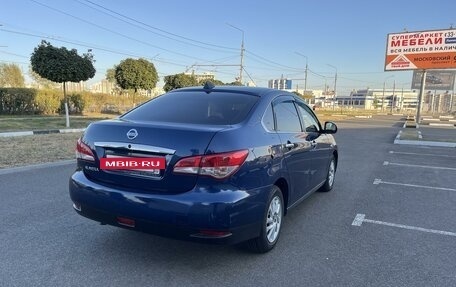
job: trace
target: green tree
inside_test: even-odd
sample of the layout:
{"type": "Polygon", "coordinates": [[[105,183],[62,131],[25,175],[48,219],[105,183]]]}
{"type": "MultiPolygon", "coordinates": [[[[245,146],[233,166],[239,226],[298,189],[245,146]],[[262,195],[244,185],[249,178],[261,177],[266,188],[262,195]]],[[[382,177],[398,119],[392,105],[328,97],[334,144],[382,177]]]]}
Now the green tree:
{"type": "Polygon", "coordinates": [[[181,88],[185,87],[196,86],[200,85],[200,84],[194,76],[189,75],[182,73],[178,74],[165,76],[164,81],[165,81],[164,90],[167,92],[172,90],[181,88]]]}
{"type": "Polygon", "coordinates": [[[53,46],[48,42],[43,40],[34,50],[31,57],[31,62],[32,70],[40,76],[51,81],[59,83],[63,83],[64,99],[66,103],[65,107],[66,117],[66,126],[69,127],[68,98],[66,94],[66,82],[76,82],[85,81],[93,77],[96,71],[93,65],[93,55],[89,52],[79,56],[76,49],[69,50],[64,47],[58,48],[53,46]]]}
{"type": "Polygon", "coordinates": [[[48,42],[43,40],[34,50],[31,57],[31,64],[33,72],[37,73],[39,76],[54,82],[63,83],[64,95],[65,100],[67,100],[65,82],[76,82],[85,81],[93,77],[96,71],[93,65],[93,55],[89,52],[79,56],[76,49],[69,50],[64,47],[58,48],[53,46],[48,42]]]}
{"type": "MultiPolygon", "coordinates": [[[[211,82],[216,86],[222,86],[226,84],[221,81],[216,79],[214,79],[209,81],[211,82]]],[[[208,80],[202,80],[201,82],[200,80],[200,85],[204,85],[207,81],[208,80]]]]}
{"type": "Polygon", "coordinates": [[[0,87],[11,87],[18,88],[23,87],[25,86],[25,82],[24,77],[21,70],[19,66],[15,64],[0,64],[0,87]]]}
{"type": "Polygon", "coordinates": [[[229,83],[225,84],[227,85],[234,86],[243,86],[243,84],[241,82],[237,81],[229,83]]]}
{"type": "Polygon", "coordinates": [[[158,81],[158,75],[154,65],[150,62],[145,59],[136,59],[128,58],[120,62],[120,64],[115,67],[115,78],[118,85],[123,89],[134,89],[136,94],[138,89],[143,89],[147,90],[155,88],[158,81]]]}

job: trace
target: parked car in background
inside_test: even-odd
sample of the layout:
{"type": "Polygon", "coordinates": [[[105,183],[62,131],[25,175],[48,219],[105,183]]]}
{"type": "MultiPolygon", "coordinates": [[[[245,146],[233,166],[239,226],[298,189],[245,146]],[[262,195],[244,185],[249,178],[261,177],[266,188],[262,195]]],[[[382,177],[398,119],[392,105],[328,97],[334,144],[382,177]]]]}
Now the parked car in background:
{"type": "Polygon", "coordinates": [[[336,124],[328,121],[322,126],[310,107],[293,94],[284,91],[262,88],[224,86],[216,87],[208,84],[203,87],[186,88],[172,91],[147,102],[116,119],[100,121],[90,125],[77,143],[77,168],[69,182],[69,190],[74,209],[81,215],[102,223],[169,237],[210,243],[233,244],[246,241],[254,251],[263,252],[271,250],[278,241],[284,216],[289,210],[315,191],[329,191],[333,188],[338,158],[338,149],[333,135],[337,130],[336,124]]]}

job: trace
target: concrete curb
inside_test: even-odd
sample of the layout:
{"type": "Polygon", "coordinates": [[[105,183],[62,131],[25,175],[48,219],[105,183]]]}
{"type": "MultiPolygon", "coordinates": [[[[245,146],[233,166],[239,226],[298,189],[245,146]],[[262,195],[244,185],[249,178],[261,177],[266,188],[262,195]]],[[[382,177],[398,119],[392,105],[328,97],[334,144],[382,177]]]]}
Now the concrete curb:
{"type": "MultiPolygon", "coordinates": [[[[394,144],[411,145],[423,146],[444,147],[456,148],[456,143],[454,142],[442,142],[434,141],[414,140],[402,140],[400,139],[402,132],[403,131],[399,131],[396,137],[395,136],[394,144]]],[[[419,139],[423,139],[420,131],[418,131],[418,135],[419,139]]]]}
{"type": "Polygon", "coordinates": [[[0,133],[0,137],[8,137],[27,136],[34,135],[47,134],[64,133],[68,133],[81,132],[85,131],[85,128],[80,128],[78,129],[60,129],[42,130],[28,131],[10,132],[6,132],[0,133]]]}
{"type": "Polygon", "coordinates": [[[424,141],[420,140],[416,141],[412,140],[396,140],[395,139],[394,144],[409,145],[426,146],[441,147],[445,147],[456,148],[456,143],[444,142],[424,141]]]}
{"type": "Polygon", "coordinates": [[[56,162],[37,164],[31,165],[18,167],[14,167],[10,168],[0,169],[0,175],[4,175],[18,172],[22,172],[37,169],[52,167],[64,166],[65,165],[76,164],[76,159],[71,159],[73,160],[64,160],[56,162]]]}
{"type": "Polygon", "coordinates": [[[455,125],[454,124],[444,123],[434,123],[433,122],[429,123],[430,126],[434,126],[449,127],[455,127],[455,125]]]}

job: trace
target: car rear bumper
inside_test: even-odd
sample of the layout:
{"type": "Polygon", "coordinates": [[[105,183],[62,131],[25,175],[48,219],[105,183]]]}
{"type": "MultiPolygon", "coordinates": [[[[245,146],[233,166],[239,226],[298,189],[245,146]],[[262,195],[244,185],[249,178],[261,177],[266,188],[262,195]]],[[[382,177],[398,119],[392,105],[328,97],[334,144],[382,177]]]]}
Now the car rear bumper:
{"type": "Polygon", "coordinates": [[[170,195],[145,193],[111,187],[93,181],[87,178],[82,171],[77,171],[71,176],[69,184],[70,196],[74,204],[75,209],[80,215],[102,223],[167,237],[200,242],[223,244],[234,244],[259,236],[267,198],[270,187],[265,187],[247,191],[235,189],[224,184],[223,189],[216,189],[212,186],[197,186],[188,192],[170,195]]]}

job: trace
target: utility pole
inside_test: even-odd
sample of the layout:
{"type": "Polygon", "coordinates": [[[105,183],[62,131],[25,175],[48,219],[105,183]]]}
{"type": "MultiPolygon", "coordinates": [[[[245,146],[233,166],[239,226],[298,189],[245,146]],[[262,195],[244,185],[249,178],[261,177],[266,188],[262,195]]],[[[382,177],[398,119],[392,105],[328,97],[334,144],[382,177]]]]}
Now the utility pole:
{"type": "Polygon", "coordinates": [[[390,75],[392,76],[389,76],[384,79],[383,88],[382,102],[382,106],[381,109],[383,113],[384,107],[385,91],[386,84],[386,80],[390,78],[394,77],[394,75],[390,75]]]}
{"type": "Polygon", "coordinates": [[[244,31],[241,29],[228,23],[225,23],[228,25],[233,28],[242,32],[242,38],[240,56],[241,56],[240,63],[239,80],[239,81],[242,85],[243,78],[244,62],[244,50],[245,52],[244,45],[244,31]]]}
{"type": "Polygon", "coordinates": [[[328,64],[327,65],[335,69],[335,73],[334,86],[334,92],[333,105],[333,109],[335,109],[335,105],[337,92],[336,93],[337,85],[337,68],[335,66],[328,64]]]}
{"type": "Polygon", "coordinates": [[[242,35],[241,50],[241,56],[240,67],[239,80],[242,86],[243,80],[243,73],[244,65],[243,67],[244,53],[244,31],[242,31],[242,35]]]}
{"type": "Polygon", "coordinates": [[[294,52],[297,54],[305,58],[306,59],[305,72],[305,76],[304,81],[305,79],[304,88],[304,97],[306,94],[307,88],[307,84],[308,68],[308,60],[307,56],[304,55],[298,52],[294,52]]]}
{"type": "Polygon", "coordinates": [[[307,83],[308,67],[307,58],[306,56],[306,60],[305,75],[305,82],[304,91],[304,95],[306,95],[307,87],[307,83]]]}

